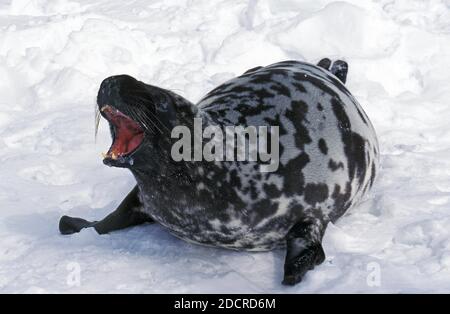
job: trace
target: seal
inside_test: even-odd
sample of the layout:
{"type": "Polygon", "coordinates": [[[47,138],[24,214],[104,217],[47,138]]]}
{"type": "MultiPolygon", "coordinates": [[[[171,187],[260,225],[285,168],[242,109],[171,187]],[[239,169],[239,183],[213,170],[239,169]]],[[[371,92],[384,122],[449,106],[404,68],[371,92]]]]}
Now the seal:
{"type": "Polygon", "coordinates": [[[212,90],[195,105],[171,91],[147,84],[126,75],[112,76],[102,81],[97,99],[99,113],[109,122],[113,142],[103,161],[105,165],[130,169],[136,180],[137,184],[115,211],[102,220],[92,222],[63,215],[59,225],[60,233],[67,234],[78,232],[83,228],[92,227],[101,234],[147,222],[158,222],[179,238],[201,244],[240,250],[267,250],[286,247],[283,284],[292,285],[301,281],[306,272],[324,261],[325,256],[321,243],[327,224],[335,221],[361,200],[373,184],[378,168],[378,142],[373,126],[361,106],[344,85],[348,70],[347,62],[339,60],[333,62],[325,57],[316,65],[298,61],[284,61],[267,66],[254,68],[212,90]],[[279,131],[279,163],[276,171],[262,172],[257,168],[265,163],[261,160],[251,161],[175,161],[170,154],[174,143],[171,132],[177,125],[193,130],[195,118],[201,118],[204,126],[277,126],[279,131]]]}

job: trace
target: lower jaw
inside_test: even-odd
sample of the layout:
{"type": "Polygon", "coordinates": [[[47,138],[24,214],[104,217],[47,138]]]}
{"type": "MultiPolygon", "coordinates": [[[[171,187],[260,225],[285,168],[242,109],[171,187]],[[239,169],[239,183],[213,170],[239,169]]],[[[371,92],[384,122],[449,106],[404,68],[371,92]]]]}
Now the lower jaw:
{"type": "Polygon", "coordinates": [[[118,156],[115,158],[110,157],[112,156],[107,156],[103,159],[103,163],[108,166],[113,167],[117,167],[128,168],[134,165],[134,160],[132,156],[127,155],[125,156],[118,156]]]}

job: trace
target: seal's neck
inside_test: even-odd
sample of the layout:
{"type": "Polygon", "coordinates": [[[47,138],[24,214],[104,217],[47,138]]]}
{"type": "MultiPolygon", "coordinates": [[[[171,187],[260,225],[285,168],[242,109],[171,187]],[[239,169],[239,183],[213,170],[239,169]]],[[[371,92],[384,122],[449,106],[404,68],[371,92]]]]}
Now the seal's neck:
{"type": "Polygon", "coordinates": [[[158,119],[164,122],[160,124],[159,132],[156,136],[150,135],[147,139],[145,145],[135,157],[136,163],[130,169],[138,182],[146,182],[147,186],[149,180],[157,184],[184,185],[189,185],[197,172],[195,169],[199,164],[190,160],[179,160],[173,154],[173,145],[180,140],[180,136],[179,129],[191,134],[183,140],[191,140],[190,136],[194,136],[194,130],[200,116],[200,112],[196,105],[184,98],[170,91],[161,89],[151,89],[154,94],[157,92],[166,94],[171,101],[168,102],[171,107],[159,112],[158,119]]]}
{"type": "Polygon", "coordinates": [[[198,107],[188,100],[181,96],[171,91],[166,91],[170,97],[174,100],[174,104],[176,108],[174,108],[176,112],[177,121],[171,124],[172,129],[177,126],[182,126],[182,125],[186,126],[190,128],[193,127],[193,119],[199,116],[199,111],[198,107]]]}

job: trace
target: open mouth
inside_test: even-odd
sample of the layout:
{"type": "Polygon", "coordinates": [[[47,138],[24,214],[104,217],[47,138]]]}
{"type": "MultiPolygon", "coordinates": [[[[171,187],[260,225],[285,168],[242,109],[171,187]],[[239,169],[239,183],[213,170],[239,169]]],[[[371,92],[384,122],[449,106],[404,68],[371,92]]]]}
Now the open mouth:
{"type": "Polygon", "coordinates": [[[144,132],[140,125],[129,117],[118,110],[108,105],[104,105],[101,109],[109,122],[114,127],[113,136],[113,142],[107,153],[102,155],[105,158],[110,158],[115,160],[121,157],[124,157],[134,152],[142,143],[144,136],[144,132]]]}

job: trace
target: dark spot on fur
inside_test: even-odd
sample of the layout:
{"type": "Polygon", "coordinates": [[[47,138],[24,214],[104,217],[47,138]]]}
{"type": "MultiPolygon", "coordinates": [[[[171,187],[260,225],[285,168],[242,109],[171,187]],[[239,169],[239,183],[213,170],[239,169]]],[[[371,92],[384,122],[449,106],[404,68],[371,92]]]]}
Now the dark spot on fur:
{"type": "Polygon", "coordinates": [[[340,98],[340,95],[332,88],[329,86],[333,86],[341,92],[353,100],[354,98],[342,83],[342,82],[333,76],[329,75],[325,75],[325,81],[322,76],[317,78],[317,74],[311,71],[304,69],[301,70],[304,72],[297,72],[293,74],[293,78],[299,81],[304,81],[308,82],[324,92],[329,95],[335,97],[340,98]]]}
{"type": "Polygon", "coordinates": [[[329,169],[332,169],[330,170],[335,171],[339,169],[344,169],[344,164],[341,162],[336,162],[332,159],[330,159],[328,165],[329,169]]]}
{"type": "Polygon", "coordinates": [[[275,184],[269,184],[265,183],[263,187],[266,194],[269,198],[277,198],[281,196],[282,192],[282,191],[279,190],[275,184]]]}
{"type": "Polygon", "coordinates": [[[290,98],[291,96],[290,90],[284,85],[280,83],[275,83],[277,84],[274,84],[269,88],[279,94],[283,95],[290,98]]]}
{"type": "Polygon", "coordinates": [[[303,93],[306,93],[307,92],[304,86],[302,85],[304,84],[298,83],[292,83],[292,84],[296,89],[297,90],[303,93]]]}
{"type": "Polygon", "coordinates": [[[305,186],[304,197],[305,202],[306,202],[314,207],[317,203],[321,203],[325,201],[328,197],[328,187],[326,184],[320,183],[316,184],[312,183],[310,183],[305,186]]]}
{"type": "Polygon", "coordinates": [[[260,102],[264,102],[262,101],[267,98],[271,98],[275,96],[275,95],[267,90],[267,89],[262,88],[260,89],[255,90],[255,94],[260,102]]]}
{"type": "Polygon", "coordinates": [[[229,182],[231,186],[234,186],[238,188],[241,188],[241,181],[236,169],[233,169],[230,173],[230,180],[229,182]]]}
{"type": "Polygon", "coordinates": [[[273,82],[274,75],[287,76],[287,74],[286,70],[274,68],[270,68],[266,67],[265,68],[258,71],[250,75],[249,79],[251,83],[260,84],[266,84],[270,82],[273,82]]]}
{"type": "Polygon", "coordinates": [[[292,159],[285,165],[280,164],[278,172],[284,179],[283,191],[287,197],[294,195],[294,194],[301,195],[303,194],[304,186],[304,177],[302,171],[303,168],[308,164],[310,160],[307,154],[303,152],[297,157],[292,159]]]}
{"type": "Polygon", "coordinates": [[[286,118],[288,118],[294,125],[296,129],[295,138],[296,147],[302,150],[304,149],[304,145],[309,143],[312,141],[309,135],[308,129],[304,125],[306,121],[305,117],[308,110],[308,107],[306,103],[302,101],[292,101],[291,104],[292,110],[287,109],[285,113],[286,118]]]}
{"type": "Polygon", "coordinates": [[[321,152],[325,155],[327,154],[328,150],[328,148],[324,139],[322,137],[318,142],[318,146],[321,152]]]}
{"type": "Polygon", "coordinates": [[[333,192],[331,196],[334,201],[334,209],[329,215],[330,220],[333,222],[335,221],[344,214],[351,204],[349,201],[351,196],[351,190],[352,190],[350,182],[347,182],[346,185],[345,190],[341,192],[341,186],[336,184],[333,192]]]}
{"type": "Polygon", "coordinates": [[[220,85],[212,90],[208,93],[202,98],[205,99],[214,96],[215,96],[224,92],[230,87],[234,85],[233,83],[225,83],[221,85],[220,85]]]}
{"type": "Polygon", "coordinates": [[[276,63],[268,66],[265,68],[273,68],[277,67],[286,66],[303,65],[307,63],[295,60],[287,60],[285,61],[278,62],[276,63]]]}
{"type": "Polygon", "coordinates": [[[339,129],[344,146],[344,152],[347,158],[347,162],[349,174],[349,178],[352,180],[357,176],[360,186],[363,183],[366,173],[365,145],[366,141],[362,136],[355,132],[351,131],[351,123],[341,103],[334,99],[332,99],[332,107],[338,122],[339,129]]]}
{"type": "Polygon", "coordinates": [[[257,199],[259,195],[258,190],[256,186],[256,182],[254,180],[250,180],[249,182],[250,186],[250,196],[252,200],[253,200],[257,199]]]}
{"type": "Polygon", "coordinates": [[[245,125],[246,121],[246,118],[249,117],[261,114],[264,111],[272,108],[274,107],[270,105],[266,105],[262,103],[258,106],[243,102],[236,107],[236,109],[240,114],[240,118],[239,116],[238,122],[245,125]]]}
{"type": "Polygon", "coordinates": [[[244,72],[244,74],[248,74],[254,72],[255,72],[260,69],[262,68],[262,66],[259,66],[252,68],[244,72]]]}
{"type": "Polygon", "coordinates": [[[250,213],[251,219],[254,224],[256,224],[266,217],[268,217],[276,213],[279,204],[268,199],[264,199],[260,201],[259,201],[252,205],[251,211],[250,213]]]}

